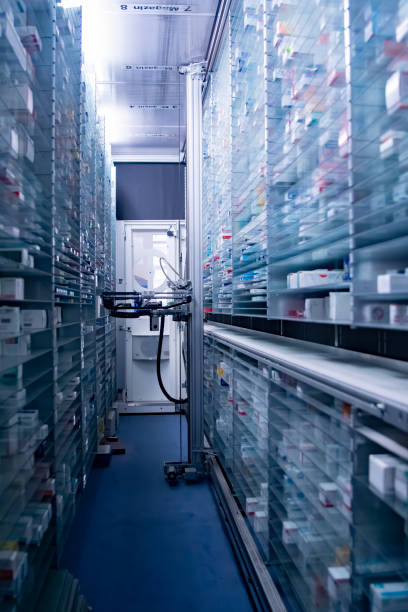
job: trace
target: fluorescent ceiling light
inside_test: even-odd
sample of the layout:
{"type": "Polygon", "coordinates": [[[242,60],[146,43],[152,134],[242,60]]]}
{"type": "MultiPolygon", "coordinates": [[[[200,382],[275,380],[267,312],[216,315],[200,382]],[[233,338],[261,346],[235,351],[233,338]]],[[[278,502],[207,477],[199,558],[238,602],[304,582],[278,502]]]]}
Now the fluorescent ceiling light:
{"type": "Polygon", "coordinates": [[[59,0],[59,2],[62,6],[64,8],[77,8],[82,6],[84,0],[59,0]]]}

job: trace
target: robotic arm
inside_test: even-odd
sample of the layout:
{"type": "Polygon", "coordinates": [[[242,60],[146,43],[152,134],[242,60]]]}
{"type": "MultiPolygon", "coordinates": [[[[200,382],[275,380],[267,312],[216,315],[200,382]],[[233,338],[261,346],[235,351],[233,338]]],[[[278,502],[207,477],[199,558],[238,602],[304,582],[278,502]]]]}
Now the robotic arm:
{"type": "Polygon", "coordinates": [[[173,320],[187,322],[189,316],[188,307],[192,300],[191,287],[182,289],[175,289],[169,292],[104,292],[102,295],[103,304],[106,309],[110,311],[110,316],[116,318],[139,318],[147,315],[150,319],[150,331],[159,331],[159,342],[156,362],[157,376],[160,388],[164,395],[170,402],[178,404],[184,404],[188,402],[188,398],[180,399],[173,398],[167,391],[164,386],[161,374],[161,355],[163,342],[164,330],[165,316],[172,316],[173,320]],[[169,304],[163,305],[163,300],[171,301],[169,304]]]}

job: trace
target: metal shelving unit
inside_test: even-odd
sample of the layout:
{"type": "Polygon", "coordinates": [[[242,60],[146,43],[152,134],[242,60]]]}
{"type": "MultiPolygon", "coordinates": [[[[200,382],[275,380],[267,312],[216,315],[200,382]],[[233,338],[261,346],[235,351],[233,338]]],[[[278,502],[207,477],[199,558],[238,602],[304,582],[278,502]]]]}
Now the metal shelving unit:
{"type": "MultiPolygon", "coordinates": [[[[112,201],[109,181],[110,159],[106,152],[104,131],[96,116],[95,95],[91,77],[81,72],[81,13],[79,9],[66,10],[51,0],[31,0],[27,4],[10,0],[2,3],[0,12],[0,119],[2,126],[0,149],[0,397],[1,401],[0,420],[0,610],[34,611],[51,566],[58,564],[75,513],[77,498],[85,485],[97,446],[96,378],[97,330],[97,271],[103,282],[99,287],[112,289],[114,274],[110,242],[113,231],[112,201]]],[[[106,373],[100,392],[105,412],[110,407],[115,389],[114,369],[109,362],[114,350],[111,327],[104,316],[99,329],[107,339],[108,350],[102,354],[106,373]]]]}

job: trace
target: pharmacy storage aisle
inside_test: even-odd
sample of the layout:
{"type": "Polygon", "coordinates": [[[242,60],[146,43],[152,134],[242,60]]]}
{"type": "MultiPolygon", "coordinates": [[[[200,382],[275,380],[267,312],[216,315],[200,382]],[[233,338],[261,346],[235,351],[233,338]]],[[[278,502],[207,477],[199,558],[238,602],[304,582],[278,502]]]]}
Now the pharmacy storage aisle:
{"type": "MultiPolygon", "coordinates": [[[[180,416],[175,415],[123,416],[120,426],[120,437],[126,448],[126,455],[114,456],[109,467],[92,470],[62,561],[62,566],[70,570],[80,581],[82,591],[95,612],[146,610],[150,612],[211,611],[233,610],[239,612],[249,612],[252,607],[242,581],[227,537],[224,532],[208,482],[191,485],[182,484],[171,488],[165,480],[162,466],[164,460],[178,460],[180,416]]],[[[183,439],[186,443],[186,428],[183,424],[183,439]]]]}

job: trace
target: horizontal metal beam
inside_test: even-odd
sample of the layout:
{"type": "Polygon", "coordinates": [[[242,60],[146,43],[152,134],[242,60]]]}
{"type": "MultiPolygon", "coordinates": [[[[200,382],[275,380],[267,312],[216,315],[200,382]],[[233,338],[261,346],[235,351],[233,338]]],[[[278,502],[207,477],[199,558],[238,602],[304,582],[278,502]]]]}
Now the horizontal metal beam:
{"type": "Polygon", "coordinates": [[[171,154],[152,155],[134,154],[113,154],[112,157],[112,162],[115,163],[179,163],[183,161],[183,155],[171,154]]]}

